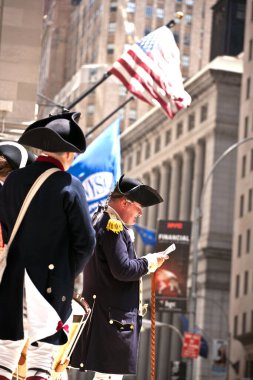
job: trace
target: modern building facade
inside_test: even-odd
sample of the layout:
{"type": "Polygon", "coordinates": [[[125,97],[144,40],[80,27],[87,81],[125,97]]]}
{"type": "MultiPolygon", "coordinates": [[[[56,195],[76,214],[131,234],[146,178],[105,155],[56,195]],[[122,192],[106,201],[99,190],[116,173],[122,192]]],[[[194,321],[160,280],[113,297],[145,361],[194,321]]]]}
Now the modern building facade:
{"type": "Polygon", "coordinates": [[[43,0],[34,1],[30,0],[18,1],[20,0],[1,0],[0,3],[0,140],[7,139],[15,140],[25,128],[25,122],[33,121],[35,116],[35,110],[41,51],[41,40],[43,9],[43,0]]]}
{"type": "Polygon", "coordinates": [[[235,56],[243,51],[244,35],[245,18],[246,4],[246,0],[218,0],[216,4],[212,7],[213,11],[212,28],[212,34],[211,49],[210,60],[214,59],[216,56],[223,55],[235,56]]]}
{"type": "Polygon", "coordinates": [[[230,355],[237,372],[230,370],[230,379],[232,380],[244,378],[253,379],[253,284],[253,112],[253,79],[252,75],[253,71],[253,0],[248,0],[247,3],[244,46],[242,86],[240,112],[239,142],[249,140],[238,147],[235,206],[234,215],[233,254],[231,281],[230,310],[230,324],[231,332],[230,355]]]}

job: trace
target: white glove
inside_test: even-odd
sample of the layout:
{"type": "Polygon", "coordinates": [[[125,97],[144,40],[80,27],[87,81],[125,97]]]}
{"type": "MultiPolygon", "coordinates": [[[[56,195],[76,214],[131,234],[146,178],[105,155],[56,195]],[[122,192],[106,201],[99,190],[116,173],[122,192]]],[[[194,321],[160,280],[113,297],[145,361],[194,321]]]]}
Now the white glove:
{"type": "Polygon", "coordinates": [[[158,267],[159,267],[162,265],[166,258],[164,257],[163,252],[159,252],[157,253],[150,253],[144,256],[144,258],[146,258],[148,262],[148,266],[149,272],[147,273],[151,273],[156,271],[158,267]]]}
{"type": "Polygon", "coordinates": [[[144,256],[147,260],[148,261],[148,265],[149,273],[155,272],[164,262],[166,260],[169,258],[169,254],[175,250],[176,248],[175,244],[172,244],[164,251],[159,252],[155,253],[150,253],[144,256]]]}

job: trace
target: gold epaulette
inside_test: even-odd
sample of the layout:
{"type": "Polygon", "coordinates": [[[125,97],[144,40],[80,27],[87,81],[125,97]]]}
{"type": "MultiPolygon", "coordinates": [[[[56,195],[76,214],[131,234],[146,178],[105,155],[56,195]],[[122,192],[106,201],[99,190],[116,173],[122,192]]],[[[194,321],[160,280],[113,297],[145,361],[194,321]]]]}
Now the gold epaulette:
{"type": "Polygon", "coordinates": [[[110,219],[109,219],[107,224],[106,229],[118,234],[119,232],[123,231],[123,225],[121,221],[117,219],[114,215],[108,214],[110,215],[110,219]]]}

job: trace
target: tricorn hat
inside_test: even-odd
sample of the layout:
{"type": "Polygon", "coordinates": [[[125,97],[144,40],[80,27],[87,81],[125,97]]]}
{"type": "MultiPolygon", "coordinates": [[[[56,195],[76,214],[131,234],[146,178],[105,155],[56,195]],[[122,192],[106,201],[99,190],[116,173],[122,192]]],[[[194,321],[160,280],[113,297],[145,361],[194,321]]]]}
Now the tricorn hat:
{"type": "Polygon", "coordinates": [[[82,130],[77,123],[81,113],[73,112],[66,112],[58,115],[50,116],[46,118],[38,120],[29,126],[22,135],[19,140],[20,143],[49,152],[74,152],[81,153],[85,151],[86,147],[86,142],[84,134],[82,130]]]}
{"type": "Polygon", "coordinates": [[[10,141],[6,141],[4,142],[0,142],[0,155],[4,156],[7,161],[12,168],[12,169],[16,169],[24,167],[29,164],[35,161],[36,157],[33,153],[29,152],[20,144],[15,142],[10,141]]]}
{"type": "Polygon", "coordinates": [[[135,179],[129,178],[122,175],[117,183],[113,193],[115,192],[116,194],[121,195],[125,197],[129,200],[134,202],[138,202],[140,204],[144,207],[151,206],[159,203],[163,201],[163,199],[157,191],[151,187],[147,185],[145,185],[141,182],[135,179]]]}

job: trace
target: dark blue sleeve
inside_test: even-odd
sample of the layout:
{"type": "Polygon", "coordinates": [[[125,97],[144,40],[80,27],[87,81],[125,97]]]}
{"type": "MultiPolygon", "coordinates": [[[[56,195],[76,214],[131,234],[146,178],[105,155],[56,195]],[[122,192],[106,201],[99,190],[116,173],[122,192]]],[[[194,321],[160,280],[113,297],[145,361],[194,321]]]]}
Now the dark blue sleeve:
{"type": "Polygon", "coordinates": [[[67,202],[67,214],[71,236],[71,251],[75,258],[75,272],[76,276],[81,273],[84,267],[93,253],[95,245],[95,232],[93,228],[83,187],[81,183],[78,179],[73,178],[70,193],[71,194],[70,198],[71,200],[67,202]]]}
{"type": "Polygon", "coordinates": [[[101,236],[100,242],[102,246],[102,249],[105,255],[111,272],[113,276],[117,279],[121,281],[138,281],[143,275],[147,274],[148,270],[148,261],[144,258],[130,258],[129,253],[130,249],[134,250],[133,249],[133,243],[126,236],[126,232],[121,232],[118,234],[111,231],[104,230],[101,236]]]}

